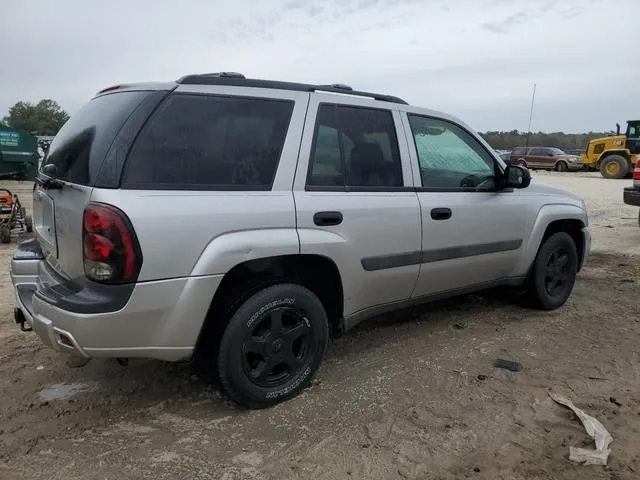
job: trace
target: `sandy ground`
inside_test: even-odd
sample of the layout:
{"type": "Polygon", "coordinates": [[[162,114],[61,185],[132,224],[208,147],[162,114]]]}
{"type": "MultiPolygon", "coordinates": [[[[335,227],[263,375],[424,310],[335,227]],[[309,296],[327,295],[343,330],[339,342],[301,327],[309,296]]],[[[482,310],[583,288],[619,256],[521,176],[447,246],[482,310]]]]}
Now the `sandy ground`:
{"type": "Polygon", "coordinates": [[[623,188],[632,185],[632,180],[604,180],[598,172],[581,172],[561,174],[553,172],[539,171],[533,171],[532,180],[568,190],[584,198],[588,208],[593,239],[592,249],[599,252],[632,254],[636,255],[640,254],[640,244],[638,218],[638,208],[623,203],[623,188]]]}
{"type": "MultiPolygon", "coordinates": [[[[61,356],[43,347],[35,335],[18,332],[11,317],[12,294],[7,271],[14,245],[0,247],[0,479],[28,479],[287,479],[534,479],[640,479],[640,307],[637,302],[640,264],[630,253],[640,253],[640,229],[637,225],[637,211],[622,205],[621,190],[628,181],[608,181],[591,174],[534,173],[535,179],[570,189],[586,197],[592,216],[595,254],[581,274],[568,304],[557,312],[543,313],[522,308],[515,298],[498,291],[463,297],[373,321],[332,343],[314,384],[297,398],[268,410],[253,412],[239,411],[214,389],[198,380],[188,366],[169,365],[153,361],[136,361],[124,369],[113,362],[95,360],[81,369],[69,369],[61,356]],[[548,391],[562,392],[603,423],[615,438],[608,466],[581,466],[568,461],[569,447],[590,444],[580,424],[568,411],[549,400],[548,391]],[[518,360],[525,368],[516,374],[492,367],[495,358],[518,360]]],[[[29,198],[30,184],[21,185],[25,200],[29,198]]]]}

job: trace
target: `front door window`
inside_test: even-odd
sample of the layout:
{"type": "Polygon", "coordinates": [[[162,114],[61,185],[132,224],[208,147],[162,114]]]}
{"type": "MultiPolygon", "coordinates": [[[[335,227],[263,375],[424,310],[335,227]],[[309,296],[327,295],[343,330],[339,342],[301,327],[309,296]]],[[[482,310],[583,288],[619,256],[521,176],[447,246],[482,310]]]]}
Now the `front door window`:
{"type": "Polygon", "coordinates": [[[495,189],[496,164],[493,158],[485,148],[472,136],[460,127],[448,121],[417,115],[408,115],[419,162],[422,187],[437,189],[488,190],[495,189]]]}

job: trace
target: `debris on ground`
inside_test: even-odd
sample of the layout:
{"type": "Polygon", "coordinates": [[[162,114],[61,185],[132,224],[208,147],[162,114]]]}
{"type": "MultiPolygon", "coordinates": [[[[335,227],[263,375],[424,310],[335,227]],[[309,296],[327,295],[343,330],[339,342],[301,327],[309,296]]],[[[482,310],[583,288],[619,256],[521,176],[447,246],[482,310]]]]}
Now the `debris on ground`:
{"type": "Polygon", "coordinates": [[[550,392],[549,395],[555,402],[571,409],[580,420],[589,436],[595,440],[596,449],[589,449],[570,447],[569,460],[585,464],[586,465],[607,465],[607,460],[611,450],[608,448],[613,439],[611,435],[601,423],[596,419],[575,406],[570,400],[560,395],[550,392]]]}
{"type": "Polygon", "coordinates": [[[494,364],[495,367],[505,369],[514,372],[518,372],[522,370],[522,366],[520,363],[513,361],[501,359],[497,359],[494,364]]]}
{"type": "Polygon", "coordinates": [[[622,405],[615,397],[611,397],[610,396],[609,401],[614,404],[618,407],[621,407],[622,405]]]}

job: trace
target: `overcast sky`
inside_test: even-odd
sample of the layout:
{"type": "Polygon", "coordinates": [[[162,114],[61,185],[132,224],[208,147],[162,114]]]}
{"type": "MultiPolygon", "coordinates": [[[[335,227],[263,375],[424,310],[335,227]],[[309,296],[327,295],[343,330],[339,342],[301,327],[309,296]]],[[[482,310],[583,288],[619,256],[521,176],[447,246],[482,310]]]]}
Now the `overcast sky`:
{"type": "Polygon", "coordinates": [[[320,83],[346,83],[357,89],[400,95],[412,104],[440,110],[459,116],[478,130],[526,130],[533,83],[538,83],[532,130],[578,132],[614,129],[615,122],[640,117],[639,0],[184,0],[180,2],[161,0],[60,1],[0,0],[0,117],[18,100],[56,99],[71,115],[100,88],[120,82],[175,79],[184,74],[217,71],[239,71],[249,77],[320,83]]]}

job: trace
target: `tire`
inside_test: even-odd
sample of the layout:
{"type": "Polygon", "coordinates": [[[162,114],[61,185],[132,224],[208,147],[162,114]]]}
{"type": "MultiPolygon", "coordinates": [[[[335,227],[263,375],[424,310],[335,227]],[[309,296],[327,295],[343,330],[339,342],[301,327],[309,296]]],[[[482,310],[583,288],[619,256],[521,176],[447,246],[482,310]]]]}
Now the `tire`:
{"type": "Polygon", "coordinates": [[[0,240],[1,242],[6,244],[11,242],[11,231],[8,225],[5,224],[0,226],[0,240]]]}
{"type": "Polygon", "coordinates": [[[25,228],[28,233],[34,232],[33,231],[33,225],[31,216],[27,215],[25,215],[24,220],[25,228]]]}
{"type": "Polygon", "coordinates": [[[559,172],[567,172],[568,170],[568,165],[567,163],[563,161],[560,161],[556,163],[555,170],[559,172]]]}
{"type": "Polygon", "coordinates": [[[608,155],[600,164],[600,172],[603,177],[609,179],[621,179],[626,177],[629,172],[629,164],[626,158],[619,155],[608,155]]]}
{"type": "Polygon", "coordinates": [[[329,338],[329,325],[327,315],[321,302],[313,292],[301,286],[293,284],[278,284],[266,288],[252,295],[233,314],[224,332],[219,348],[217,369],[221,385],[229,397],[243,407],[255,409],[266,408],[296,396],[307,386],[321,363],[329,338]]]}
{"type": "Polygon", "coordinates": [[[638,225],[640,228],[640,209],[638,212],[638,225]]]}
{"type": "Polygon", "coordinates": [[[534,261],[534,265],[528,280],[528,297],[533,307],[543,310],[553,310],[563,306],[571,293],[576,279],[578,264],[578,255],[575,243],[571,236],[564,232],[558,232],[547,238],[542,244],[534,261]],[[555,260],[555,265],[551,265],[555,260]]]}

